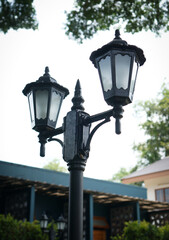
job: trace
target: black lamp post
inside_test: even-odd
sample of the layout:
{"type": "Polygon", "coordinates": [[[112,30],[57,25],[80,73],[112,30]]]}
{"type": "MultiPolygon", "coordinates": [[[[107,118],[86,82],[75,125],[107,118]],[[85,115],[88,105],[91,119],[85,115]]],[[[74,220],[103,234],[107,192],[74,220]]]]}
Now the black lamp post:
{"type": "Polygon", "coordinates": [[[73,99],[72,98],[73,105],[70,112],[69,111],[64,119],[63,126],[55,129],[55,127],[62,100],[68,94],[68,90],[56,83],[54,79],[50,77],[48,67],[45,71],[45,75],[36,82],[26,85],[23,91],[24,95],[28,96],[30,111],[31,109],[31,120],[33,124],[33,129],[39,132],[39,140],[41,144],[41,156],[45,156],[45,150],[44,146],[47,141],[57,140],[63,147],[63,158],[67,163],[70,174],[69,201],[68,226],[68,240],[83,240],[83,172],[85,169],[86,162],[89,156],[90,147],[90,143],[94,134],[98,128],[110,120],[112,116],[116,119],[116,133],[121,134],[120,121],[123,111],[122,106],[126,105],[132,102],[137,74],[139,66],[143,65],[146,59],[145,58],[142,50],[136,46],[128,45],[126,41],[121,40],[119,30],[116,30],[114,40],[91,54],[90,59],[99,72],[104,98],[107,103],[113,107],[111,110],[91,116],[87,113],[84,110],[83,104],[84,100],[81,94],[81,89],[79,79],[77,82],[73,99]],[[64,140],[62,143],[60,139],[52,137],[64,133],[64,140]],[[101,121],[90,131],[91,124],[97,121],[101,121]],[[53,103],[52,100],[52,94],[54,90],[53,103]],[[53,109],[51,114],[51,108],[53,109]],[[51,106],[51,101],[53,105],[51,106]]]}

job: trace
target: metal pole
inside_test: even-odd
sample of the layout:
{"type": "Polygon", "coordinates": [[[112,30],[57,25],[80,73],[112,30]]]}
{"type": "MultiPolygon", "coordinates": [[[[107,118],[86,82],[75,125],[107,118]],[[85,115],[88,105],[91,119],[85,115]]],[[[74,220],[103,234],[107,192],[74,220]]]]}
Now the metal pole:
{"type": "Polygon", "coordinates": [[[68,240],[82,240],[83,238],[83,173],[85,165],[79,158],[77,161],[72,160],[72,163],[69,163],[70,178],[69,193],[69,203],[68,222],[68,240]]]}
{"type": "Polygon", "coordinates": [[[68,240],[83,240],[83,172],[85,169],[86,163],[88,156],[88,150],[86,155],[86,152],[84,148],[88,139],[90,131],[90,124],[84,125],[83,120],[88,114],[84,112],[84,108],[82,104],[84,100],[81,95],[81,89],[79,80],[78,79],[75,89],[75,93],[73,99],[72,98],[73,105],[70,112],[69,111],[64,121],[64,129],[65,127],[64,136],[63,155],[64,159],[67,163],[70,173],[69,198],[68,221],[68,240]]]}

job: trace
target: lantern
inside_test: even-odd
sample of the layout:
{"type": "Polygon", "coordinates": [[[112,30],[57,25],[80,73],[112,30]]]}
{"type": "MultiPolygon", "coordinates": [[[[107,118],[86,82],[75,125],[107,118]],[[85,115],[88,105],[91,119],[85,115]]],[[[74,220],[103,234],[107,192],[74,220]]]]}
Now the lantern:
{"type": "Polygon", "coordinates": [[[63,231],[65,229],[66,221],[63,216],[62,214],[57,220],[57,226],[58,230],[63,231]]]}
{"type": "Polygon", "coordinates": [[[128,45],[126,41],[124,41],[120,38],[120,34],[119,30],[116,30],[115,37],[113,41],[105,45],[101,48],[91,53],[90,59],[94,65],[98,70],[100,78],[103,93],[105,101],[110,105],[113,106],[119,105],[123,106],[128,104],[132,102],[138,70],[139,66],[143,65],[146,59],[145,58],[142,50],[137,47],[132,45],[128,45]]]}
{"type": "Polygon", "coordinates": [[[45,69],[45,74],[41,77],[35,82],[30,83],[26,85],[23,91],[23,94],[27,96],[29,105],[31,122],[32,126],[33,129],[39,132],[46,131],[50,131],[54,129],[55,129],[61,105],[63,100],[69,93],[68,89],[58,84],[55,79],[52,78],[49,74],[49,69],[47,66],[45,69]]]}
{"type": "Polygon", "coordinates": [[[46,212],[44,212],[41,217],[40,222],[40,226],[43,232],[44,231],[47,229],[48,222],[48,218],[46,214],[44,213],[46,212]]]}

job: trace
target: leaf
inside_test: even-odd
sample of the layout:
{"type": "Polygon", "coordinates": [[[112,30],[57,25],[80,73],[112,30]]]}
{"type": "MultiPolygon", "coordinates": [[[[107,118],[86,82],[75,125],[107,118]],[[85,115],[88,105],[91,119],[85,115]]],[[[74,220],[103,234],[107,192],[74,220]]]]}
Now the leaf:
{"type": "Polygon", "coordinates": [[[149,30],[153,32],[157,35],[159,35],[161,30],[165,31],[169,31],[169,5],[167,0],[161,0],[157,1],[149,0],[132,0],[128,1],[124,0],[119,1],[117,0],[111,1],[113,0],[94,0],[96,1],[88,0],[76,0],[75,2],[74,9],[71,11],[66,13],[66,18],[65,29],[68,36],[81,43],[88,38],[92,38],[94,34],[101,30],[106,30],[120,22],[122,22],[127,33],[128,32],[135,33],[144,30],[149,30]]]}

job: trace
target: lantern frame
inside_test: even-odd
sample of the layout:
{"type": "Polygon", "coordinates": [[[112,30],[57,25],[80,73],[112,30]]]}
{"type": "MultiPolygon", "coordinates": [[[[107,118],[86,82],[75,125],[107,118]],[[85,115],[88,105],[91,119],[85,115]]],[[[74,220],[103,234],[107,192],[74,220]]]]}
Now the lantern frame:
{"type": "Polygon", "coordinates": [[[48,218],[45,212],[43,212],[43,213],[40,220],[40,226],[43,232],[47,229],[48,222],[48,218]]]}
{"type": "MultiPolygon", "coordinates": [[[[128,45],[127,42],[121,39],[119,30],[116,30],[114,40],[95,51],[91,53],[90,59],[94,65],[98,70],[102,88],[104,98],[108,105],[114,106],[118,105],[122,105],[123,106],[128,104],[132,102],[138,70],[139,66],[143,65],[146,60],[144,55],[142,49],[139,48],[133,45],[128,45]],[[129,56],[130,58],[130,63],[128,67],[128,77],[125,84],[127,85],[126,90],[122,87],[118,88],[117,86],[120,82],[117,82],[117,69],[116,56],[119,55],[123,57],[125,56],[129,56]],[[110,64],[105,64],[109,73],[107,80],[110,86],[110,82],[111,84],[111,88],[106,90],[104,84],[103,73],[102,75],[103,68],[101,68],[100,63],[103,60],[107,57],[111,58],[110,59],[110,64]],[[134,64],[136,64],[136,68],[134,80],[132,77],[133,77],[133,70],[134,64]]],[[[121,67],[121,72],[123,72],[123,70],[121,67]]]]}
{"type": "Polygon", "coordinates": [[[30,83],[26,85],[23,91],[23,94],[28,97],[29,108],[32,127],[35,131],[41,132],[46,131],[52,131],[56,126],[59,114],[63,99],[69,94],[69,93],[68,89],[58,84],[55,79],[50,76],[49,73],[49,69],[47,66],[45,69],[45,74],[41,77],[35,82],[30,83]],[[58,96],[58,101],[53,101],[54,97],[56,99],[58,96]]]}
{"type": "Polygon", "coordinates": [[[58,217],[57,222],[57,227],[59,231],[64,231],[66,225],[66,221],[64,217],[62,216],[64,215],[62,215],[58,217]]]}

